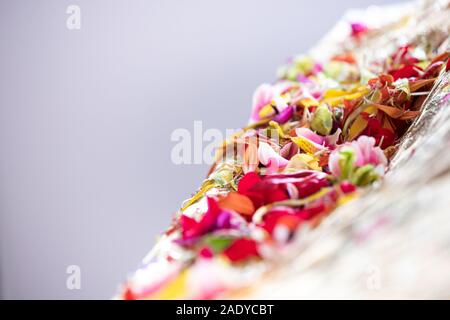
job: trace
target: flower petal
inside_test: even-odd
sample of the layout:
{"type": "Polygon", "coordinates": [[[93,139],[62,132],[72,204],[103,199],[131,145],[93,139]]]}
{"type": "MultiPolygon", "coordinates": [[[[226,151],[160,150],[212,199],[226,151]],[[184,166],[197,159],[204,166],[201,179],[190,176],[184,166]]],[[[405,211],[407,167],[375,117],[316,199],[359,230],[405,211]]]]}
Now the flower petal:
{"type": "Polygon", "coordinates": [[[219,208],[232,210],[240,214],[245,215],[251,215],[255,212],[255,208],[251,200],[246,196],[236,192],[231,192],[226,196],[218,201],[219,208]]]}

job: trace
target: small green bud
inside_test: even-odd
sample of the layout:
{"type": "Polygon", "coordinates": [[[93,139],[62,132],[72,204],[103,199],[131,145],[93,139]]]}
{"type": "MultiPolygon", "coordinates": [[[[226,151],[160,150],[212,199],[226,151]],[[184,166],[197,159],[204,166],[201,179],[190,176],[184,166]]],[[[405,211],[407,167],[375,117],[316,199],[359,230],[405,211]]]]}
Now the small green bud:
{"type": "Polygon", "coordinates": [[[323,104],[322,104],[315,110],[312,121],[311,122],[311,129],[315,131],[319,134],[324,136],[329,135],[332,129],[333,122],[332,113],[329,109],[327,105],[323,104]]]}

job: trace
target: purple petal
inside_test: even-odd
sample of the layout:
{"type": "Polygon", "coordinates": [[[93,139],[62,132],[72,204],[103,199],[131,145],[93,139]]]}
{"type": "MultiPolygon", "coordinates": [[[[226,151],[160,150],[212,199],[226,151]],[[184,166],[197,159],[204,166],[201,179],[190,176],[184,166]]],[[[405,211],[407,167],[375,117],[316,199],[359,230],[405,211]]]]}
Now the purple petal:
{"type": "Polygon", "coordinates": [[[283,124],[290,120],[292,117],[294,112],[294,108],[291,106],[289,106],[286,108],[274,118],[274,121],[278,122],[279,124],[283,124]]]}
{"type": "Polygon", "coordinates": [[[226,229],[231,227],[231,214],[227,211],[221,211],[217,218],[216,225],[218,229],[226,229]]]}

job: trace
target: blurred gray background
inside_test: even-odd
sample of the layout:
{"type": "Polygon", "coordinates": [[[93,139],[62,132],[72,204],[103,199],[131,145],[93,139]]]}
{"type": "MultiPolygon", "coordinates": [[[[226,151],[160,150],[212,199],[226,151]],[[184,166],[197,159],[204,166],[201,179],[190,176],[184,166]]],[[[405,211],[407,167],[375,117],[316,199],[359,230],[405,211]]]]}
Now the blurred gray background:
{"type": "Polygon", "coordinates": [[[203,128],[237,128],[246,123],[249,114],[252,94],[258,84],[274,80],[276,69],[288,56],[305,51],[323,35],[348,8],[388,3],[389,0],[292,1],[192,0],[188,1],[46,0],[0,0],[0,298],[41,299],[110,298],[128,273],[137,267],[154,242],[156,235],[167,227],[173,212],[197,187],[208,169],[208,165],[174,165],[169,155],[174,144],[169,138],[175,128],[193,130],[194,120],[203,120],[203,128]],[[81,8],[81,30],[71,30],[66,28],[66,7],[73,4],[81,8]],[[81,269],[81,290],[66,289],[66,267],[77,264],[81,269]]]}

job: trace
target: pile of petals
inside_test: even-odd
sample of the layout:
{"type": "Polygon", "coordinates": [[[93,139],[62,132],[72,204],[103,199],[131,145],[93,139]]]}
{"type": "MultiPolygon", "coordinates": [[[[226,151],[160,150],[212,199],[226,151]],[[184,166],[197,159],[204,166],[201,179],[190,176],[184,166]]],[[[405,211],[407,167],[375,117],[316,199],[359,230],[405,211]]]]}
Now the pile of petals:
{"type": "MultiPolygon", "coordinates": [[[[314,228],[337,207],[376,186],[384,175],[397,144],[412,122],[420,114],[422,105],[438,75],[448,69],[449,51],[437,56],[423,48],[411,44],[400,47],[384,61],[378,61],[361,69],[353,52],[343,52],[323,64],[304,54],[293,58],[279,70],[279,79],[273,84],[263,84],[255,90],[249,124],[241,131],[223,143],[217,152],[217,160],[208,177],[194,195],[185,202],[157,246],[153,259],[165,267],[152,272],[155,262],[148,263],[125,284],[120,297],[127,299],[158,298],[210,298],[254,279],[248,276],[249,267],[259,271],[257,265],[277,259],[277,252],[296,241],[301,241],[302,231],[314,228]],[[155,278],[146,279],[145,274],[153,274],[155,278]],[[139,274],[145,279],[141,281],[136,280],[139,274]]],[[[351,27],[351,39],[357,41],[371,30],[362,24],[354,23],[351,27]]]]}

